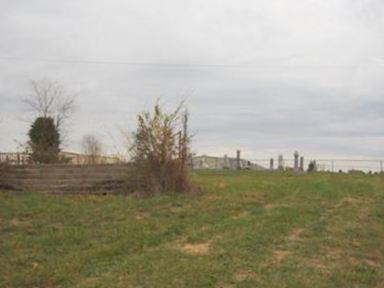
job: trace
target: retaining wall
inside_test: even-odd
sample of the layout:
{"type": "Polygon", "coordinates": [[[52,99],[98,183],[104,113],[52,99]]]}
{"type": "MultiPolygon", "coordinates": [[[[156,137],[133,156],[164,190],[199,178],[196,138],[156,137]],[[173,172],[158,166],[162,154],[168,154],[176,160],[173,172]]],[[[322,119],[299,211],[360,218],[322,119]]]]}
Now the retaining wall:
{"type": "Polygon", "coordinates": [[[1,186],[11,189],[23,191],[61,194],[66,193],[97,193],[116,192],[115,190],[121,188],[122,184],[127,177],[130,167],[128,164],[114,164],[112,165],[37,165],[15,166],[7,166],[1,177],[0,182],[1,186]]]}

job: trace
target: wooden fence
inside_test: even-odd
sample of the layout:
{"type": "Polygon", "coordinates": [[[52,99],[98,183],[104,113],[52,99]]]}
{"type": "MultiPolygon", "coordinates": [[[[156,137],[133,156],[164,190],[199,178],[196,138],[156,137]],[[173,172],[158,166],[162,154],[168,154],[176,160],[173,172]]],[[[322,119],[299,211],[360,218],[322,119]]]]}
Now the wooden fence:
{"type": "Polygon", "coordinates": [[[6,153],[0,152],[0,163],[4,163],[10,165],[25,165],[29,163],[29,155],[24,153],[6,153]]]}
{"type": "MultiPolygon", "coordinates": [[[[98,155],[94,156],[77,153],[67,152],[63,151],[59,153],[59,157],[62,161],[61,162],[69,164],[78,165],[82,165],[105,164],[116,164],[121,163],[126,161],[117,156],[102,155],[98,155]]],[[[5,163],[9,165],[24,165],[31,164],[30,156],[26,153],[8,153],[0,152],[0,163],[5,163]]]]}
{"type": "Polygon", "coordinates": [[[26,165],[22,166],[14,165],[7,165],[0,176],[0,186],[8,189],[12,189],[22,191],[61,194],[103,193],[120,192],[119,189],[122,189],[130,169],[130,165],[126,164],[115,164],[111,165],[26,165]]]}

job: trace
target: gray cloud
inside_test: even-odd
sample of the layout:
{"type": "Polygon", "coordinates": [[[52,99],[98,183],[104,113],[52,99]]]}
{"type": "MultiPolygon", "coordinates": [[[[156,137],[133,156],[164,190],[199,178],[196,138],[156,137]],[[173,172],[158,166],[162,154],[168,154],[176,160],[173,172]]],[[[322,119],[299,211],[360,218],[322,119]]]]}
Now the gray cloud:
{"type": "Polygon", "coordinates": [[[296,0],[292,1],[246,0],[236,3],[228,0],[178,0],[156,1],[152,0],[108,1],[74,0],[55,2],[45,0],[19,1],[1,0],[0,8],[0,100],[3,105],[0,114],[0,150],[15,150],[15,139],[24,142],[28,124],[20,120],[25,112],[20,99],[30,94],[28,84],[31,79],[51,78],[61,82],[68,92],[77,95],[78,108],[71,126],[71,137],[66,149],[78,150],[82,135],[92,132],[100,134],[113,153],[116,142],[121,145],[118,128],[133,129],[135,125],[135,114],[149,107],[158,97],[167,106],[174,107],[186,97],[192,118],[192,130],[196,132],[194,147],[198,153],[216,154],[233,153],[234,149],[241,148],[248,157],[268,157],[280,152],[289,153],[297,149],[314,156],[328,156],[384,157],[384,129],[384,82],[382,78],[384,70],[384,3],[380,0],[338,0],[330,1],[296,0]]]}

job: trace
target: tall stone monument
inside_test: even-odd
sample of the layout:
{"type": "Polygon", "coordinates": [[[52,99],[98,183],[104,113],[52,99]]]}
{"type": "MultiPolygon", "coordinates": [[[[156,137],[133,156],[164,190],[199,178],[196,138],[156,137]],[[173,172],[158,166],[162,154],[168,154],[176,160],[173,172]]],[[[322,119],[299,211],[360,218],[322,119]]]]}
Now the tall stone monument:
{"type": "Polygon", "coordinates": [[[284,162],[283,155],[279,155],[278,158],[278,169],[280,170],[284,170],[284,162]]]}
{"type": "Polygon", "coordinates": [[[299,155],[298,151],[295,151],[294,156],[294,170],[297,171],[299,170],[299,155]]]}

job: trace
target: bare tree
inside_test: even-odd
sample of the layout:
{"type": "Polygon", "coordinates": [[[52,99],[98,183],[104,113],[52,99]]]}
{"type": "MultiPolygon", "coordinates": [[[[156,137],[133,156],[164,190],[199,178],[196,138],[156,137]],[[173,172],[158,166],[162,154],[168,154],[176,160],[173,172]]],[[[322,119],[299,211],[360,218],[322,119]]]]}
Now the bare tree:
{"type": "Polygon", "coordinates": [[[75,98],[72,96],[65,95],[65,92],[62,86],[57,82],[47,79],[39,81],[31,81],[31,86],[33,92],[30,97],[23,100],[29,107],[31,111],[38,117],[51,117],[54,119],[56,127],[62,132],[64,123],[71,117],[74,110],[75,104],[75,98]]]}
{"type": "Polygon", "coordinates": [[[98,159],[102,154],[102,150],[103,150],[101,141],[95,136],[93,135],[87,135],[83,137],[82,145],[83,147],[83,151],[87,158],[86,159],[87,164],[97,164],[98,159]]]}

